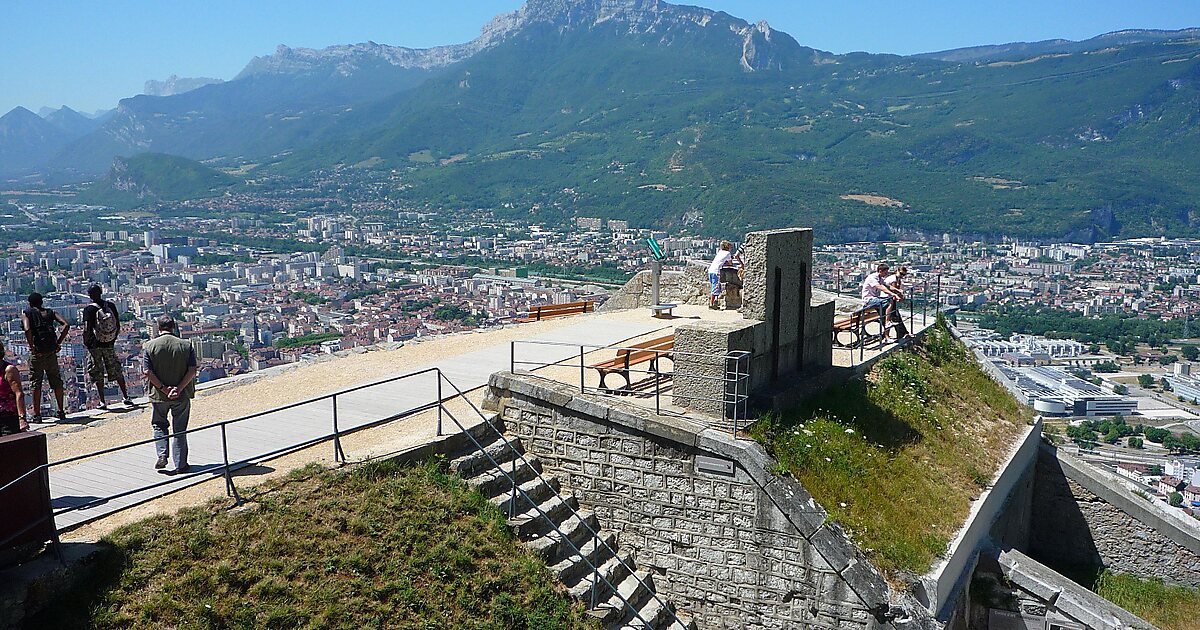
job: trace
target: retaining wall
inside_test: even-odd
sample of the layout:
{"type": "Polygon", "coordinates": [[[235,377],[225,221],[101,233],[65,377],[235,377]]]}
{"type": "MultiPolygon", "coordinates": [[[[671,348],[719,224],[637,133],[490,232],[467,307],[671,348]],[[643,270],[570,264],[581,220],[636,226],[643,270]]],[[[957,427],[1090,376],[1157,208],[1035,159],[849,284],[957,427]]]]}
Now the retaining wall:
{"type": "Polygon", "coordinates": [[[1113,571],[1200,588],[1200,524],[1178,523],[1130,490],[1122,479],[1044,445],[1038,455],[1030,534],[1029,555],[1059,572],[1084,579],[1102,567],[1113,571]]]}
{"type": "Polygon", "coordinates": [[[797,481],[771,472],[773,462],[758,443],[735,439],[727,432],[701,427],[685,420],[654,415],[652,411],[622,401],[582,396],[566,385],[528,375],[501,372],[492,376],[485,406],[500,413],[507,431],[522,437],[525,446],[587,508],[594,511],[605,528],[616,532],[621,547],[634,553],[638,564],[656,572],[656,583],[703,628],[777,628],[870,629],[890,627],[923,627],[924,610],[892,609],[890,591],[879,571],[862,555],[797,481]]]}

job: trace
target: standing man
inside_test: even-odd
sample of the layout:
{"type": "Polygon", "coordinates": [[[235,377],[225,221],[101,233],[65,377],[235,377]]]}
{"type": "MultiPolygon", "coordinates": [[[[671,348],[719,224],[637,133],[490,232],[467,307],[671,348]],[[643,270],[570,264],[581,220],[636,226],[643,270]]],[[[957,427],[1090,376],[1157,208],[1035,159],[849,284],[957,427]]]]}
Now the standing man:
{"type": "MultiPolygon", "coordinates": [[[[168,435],[186,431],[190,414],[190,402],[194,395],[194,380],[198,371],[196,357],[191,344],[177,336],[176,323],[170,315],[162,315],[157,320],[159,335],[145,344],[144,374],[147,382],[152,388],[149,394],[153,409],[151,420],[158,456],[155,468],[160,470],[167,467],[168,435]],[[168,414],[172,419],[168,431],[168,414]]],[[[175,436],[172,452],[176,466],[175,474],[187,473],[190,468],[187,461],[188,452],[187,435],[175,436]]]]}
{"type": "Polygon", "coordinates": [[[21,381],[21,374],[16,366],[3,359],[5,352],[4,344],[0,340],[0,371],[4,380],[0,385],[0,436],[27,431],[29,427],[26,417],[26,410],[21,381]]]}
{"type": "Polygon", "coordinates": [[[33,403],[33,422],[41,422],[42,384],[43,379],[47,380],[54,393],[58,408],[57,418],[61,421],[66,421],[64,402],[63,382],[58,361],[58,354],[71,326],[59,313],[43,307],[43,295],[34,291],[28,297],[29,308],[22,313],[22,325],[30,350],[30,369],[33,403]],[[61,333],[56,334],[54,329],[57,324],[62,324],[61,333]]]}
{"type": "Polygon", "coordinates": [[[114,303],[102,298],[103,288],[95,283],[87,290],[92,303],[85,307],[82,314],[84,324],[83,339],[88,352],[87,372],[97,387],[101,409],[108,410],[105,398],[105,376],[118,383],[126,406],[134,406],[129,396],[120,363],[116,357],[114,345],[120,331],[119,313],[114,303]]]}

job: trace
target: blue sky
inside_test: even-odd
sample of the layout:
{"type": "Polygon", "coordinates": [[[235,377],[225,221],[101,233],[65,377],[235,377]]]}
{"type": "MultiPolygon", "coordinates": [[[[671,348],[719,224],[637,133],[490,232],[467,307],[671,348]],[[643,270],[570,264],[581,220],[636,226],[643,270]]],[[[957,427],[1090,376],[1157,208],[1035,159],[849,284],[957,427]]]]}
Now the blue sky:
{"type": "MultiPolygon", "coordinates": [[[[278,44],[311,47],[366,41],[417,47],[468,41],[492,15],[517,8],[521,0],[382,0],[327,2],[308,0],[211,0],[186,2],[169,0],[2,0],[0,6],[0,113],[20,104],[32,109],[65,104],[84,111],[113,107],[119,99],[139,93],[145,80],[171,75],[232,78],[252,56],[270,54],[278,44]]],[[[752,21],[763,19],[809,46],[840,53],[858,50],[906,54],[975,45],[1056,38],[1079,39],[1126,28],[1179,28],[1200,26],[1200,3],[1193,0],[1019,0],[985,2],[974,0],[874,0],[813,2],[805,0],[705,0],[697,3],[752,21]]]]}

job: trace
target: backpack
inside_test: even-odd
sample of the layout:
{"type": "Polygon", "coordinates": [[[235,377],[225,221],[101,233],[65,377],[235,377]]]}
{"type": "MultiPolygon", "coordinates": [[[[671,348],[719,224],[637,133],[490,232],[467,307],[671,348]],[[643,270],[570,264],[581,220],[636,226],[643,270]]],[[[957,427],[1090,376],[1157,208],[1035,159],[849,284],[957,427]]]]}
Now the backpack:
{"type": "Polygon", "coordinates": [[[29,327],[33,341],[34,349],[39,352],[57,352],[57,337],[54,331],[54,318],[47,319],[41,309],[30,308],[25,311],[29,323],[29,327]]]}
{"type": "Polygon", "coordinates": [[[119,332],[119,320],[115,313],[115,308],[108,302],[104,302],[98,306],[93,334],[96,340],[101,343],[111,343],[115,341],[119,332]]]}

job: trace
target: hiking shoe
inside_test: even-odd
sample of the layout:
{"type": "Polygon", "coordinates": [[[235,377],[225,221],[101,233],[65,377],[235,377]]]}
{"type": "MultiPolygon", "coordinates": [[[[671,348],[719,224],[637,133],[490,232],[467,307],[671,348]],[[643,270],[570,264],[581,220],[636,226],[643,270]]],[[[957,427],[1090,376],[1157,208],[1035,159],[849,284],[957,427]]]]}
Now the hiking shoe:
{"type": "Polygon", "coordinates": [[[98,405],[97,409],[101,410],[102,411],[108,411],[109,409],[108,405],[106,402],[102,402],[98,405]]]}
{"type": "Polygon", "coordinates": [[[57,415],[58,421],[63,422],[67,421],[67,417],[64,411],[63,410],[59,410],[57,415]]]}
{"type": "Polygon", "coordinates": [[[191,471],[190,466],[187,462],[176,467],[175,474],[185,474],[191,471]]]}
{"type": "Polygon", "coordinates": [[[27,420],[30,424],[36,423],[40,424],[44,422],[42,417],[39,415],[30,415],[27,420]]]}
{"type": "Polygon", "coordinates": [[[155,464],[155,470],[161,470],[166,468],[168,463],[168,458],[164,456],[158,458],[155,464]]]}
{"type": "Polygon", "coordinates": [[[130,398],[126,397],[122,401],[125,406],[131,407],[135,406],[135,405],[134,401],[130,398]]]}

